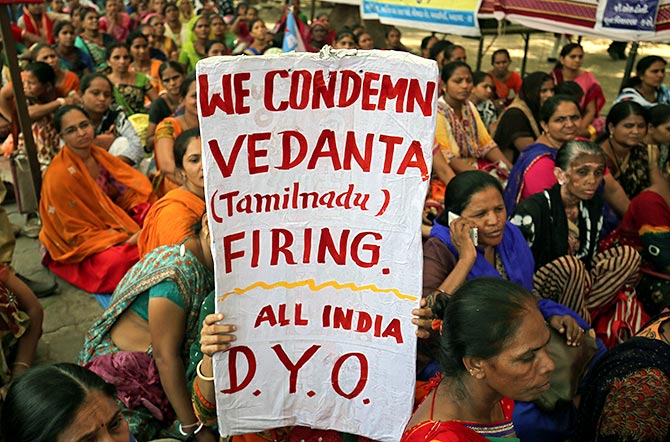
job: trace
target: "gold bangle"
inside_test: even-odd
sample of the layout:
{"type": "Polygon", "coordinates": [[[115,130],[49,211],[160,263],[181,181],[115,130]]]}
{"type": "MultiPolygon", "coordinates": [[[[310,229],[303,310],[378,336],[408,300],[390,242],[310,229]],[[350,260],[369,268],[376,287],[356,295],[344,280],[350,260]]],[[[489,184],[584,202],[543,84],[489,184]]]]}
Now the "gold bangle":
{"type": "Polygon", "coordinates": [[[201,369],[201,367],[203,360],[200,360],[198,364],[197,363],[196,371],[198,378],[202,379],[202,380],[211,382],[214,381],[214,376],[210,377],[205,376],[202,372],[201,369]]]}
{"type": "Polygon", "coordinates": [[[24,367],[27,369],[31,368],[31,365],[25,362],[17,361],[13,363],[13,366],[19,366],[24,367]]]}

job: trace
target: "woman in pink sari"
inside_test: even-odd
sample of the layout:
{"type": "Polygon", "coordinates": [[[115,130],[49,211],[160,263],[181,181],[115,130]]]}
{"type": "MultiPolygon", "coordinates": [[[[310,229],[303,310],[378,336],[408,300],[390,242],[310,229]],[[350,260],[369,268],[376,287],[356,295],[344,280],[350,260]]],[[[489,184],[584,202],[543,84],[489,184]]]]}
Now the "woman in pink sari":
{"type": "Polygon", "coordinates": [[[602,88],[592,73],[582,69],[584,53],[583,47],[579,44],[575,43],[571,43],[564,46],[559,55],[559,60],[551,74],[557,85],[565,81],[572,81],[578,84],[582,89],[584,94],[580,104],[583,115],[580,127],[579,134],[590,139],[595,139],[596,135],[602,131],[604,127],[604,118],[600,117],[600,112],[604,106],[606,101],[602,88]]]}

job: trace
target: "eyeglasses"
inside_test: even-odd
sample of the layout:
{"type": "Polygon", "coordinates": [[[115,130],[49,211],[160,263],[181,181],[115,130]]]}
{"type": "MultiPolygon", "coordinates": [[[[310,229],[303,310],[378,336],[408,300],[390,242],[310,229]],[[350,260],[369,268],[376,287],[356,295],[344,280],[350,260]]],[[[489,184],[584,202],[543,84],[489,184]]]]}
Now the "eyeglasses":
{"type": "Polygon", "coordinates": [[[552,120],[553,123],[561,124],[565,124],[569,121],[573,123],[574,123],[578,122],[581,118],[581,116],[579,115],[573,115],[569,116],[564,116],[558,117],[552,120]]]}
{"type": "Polygon", "coordinates": [[[70,126],[66,128],[61,132],[61,136],[63,137],[74,134],[78,132],[78,130],[85,130],[92,126],[92,123],[88,120],[84,120],[78,125],[74,126],[70,126]]]}

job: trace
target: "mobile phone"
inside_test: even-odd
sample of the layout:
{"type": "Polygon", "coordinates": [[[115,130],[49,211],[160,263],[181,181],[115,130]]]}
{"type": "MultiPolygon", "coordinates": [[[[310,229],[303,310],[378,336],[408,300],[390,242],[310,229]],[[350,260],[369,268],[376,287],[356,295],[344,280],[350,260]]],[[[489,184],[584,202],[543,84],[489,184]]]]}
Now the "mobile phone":
{"type": "MultiPolygon", "coordinates": [[[[469,235],[472,241],[475,246],[478,246],[478,229],[476,228],[471,228],[469,231],[469,235]]],[[[452,212],[448,212],[448,224],[451,225],[451,223],[456,219],[461,217],[452,212]]]]}

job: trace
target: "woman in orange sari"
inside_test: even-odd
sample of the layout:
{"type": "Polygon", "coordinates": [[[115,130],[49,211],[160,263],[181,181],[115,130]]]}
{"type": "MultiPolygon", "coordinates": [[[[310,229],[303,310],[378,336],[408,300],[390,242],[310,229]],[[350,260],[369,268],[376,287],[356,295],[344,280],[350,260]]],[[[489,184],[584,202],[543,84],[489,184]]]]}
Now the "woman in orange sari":
{"type": "Polygon", "coordinates": [[[95,136],[93,126],[87,114],[78,106],[64,106],[55,113],[54,124],[65,145],[52,161],[44,176],[41,193],[40,209],[43,225],[39,238],[47,251],[42,263],[60,277],[83,290],[94,293],[111,293],[129,268],[138,261],[137,238],[144,218],[155,198],[149,181],[139,172],[118,158],[92,144],[95,136]]]}
{"type": "Polygon", "coordinates": [[[172,190],[155,203],[149,211],[138,239],[138,247],[141,258],[159,246],[178,244],[192,234],[192,227],[200,218],[205,210],[204,193],[204,180],[202,162],[202,147],[199,127],[184,131],[175,141],[174,150],[175,169],[183,176],[184,184],[180,187],[172,190]]]}
{"type": "Polygon", "coordinates": [[[156,126],[154,155],[156,166],[159,172],[158,183],[154,180],[157,190],[158,197],[164,196],[168,191],[175,189],[184,184],[183,176],[175,167],[175,160],[173,150],[176,139],[183,131],[200,126],[197,113],[197,101],[195,75],[189,75],[182,84],[181,93],[183,100],[184,113],[176,117],[167,117],[156,126]]]}

